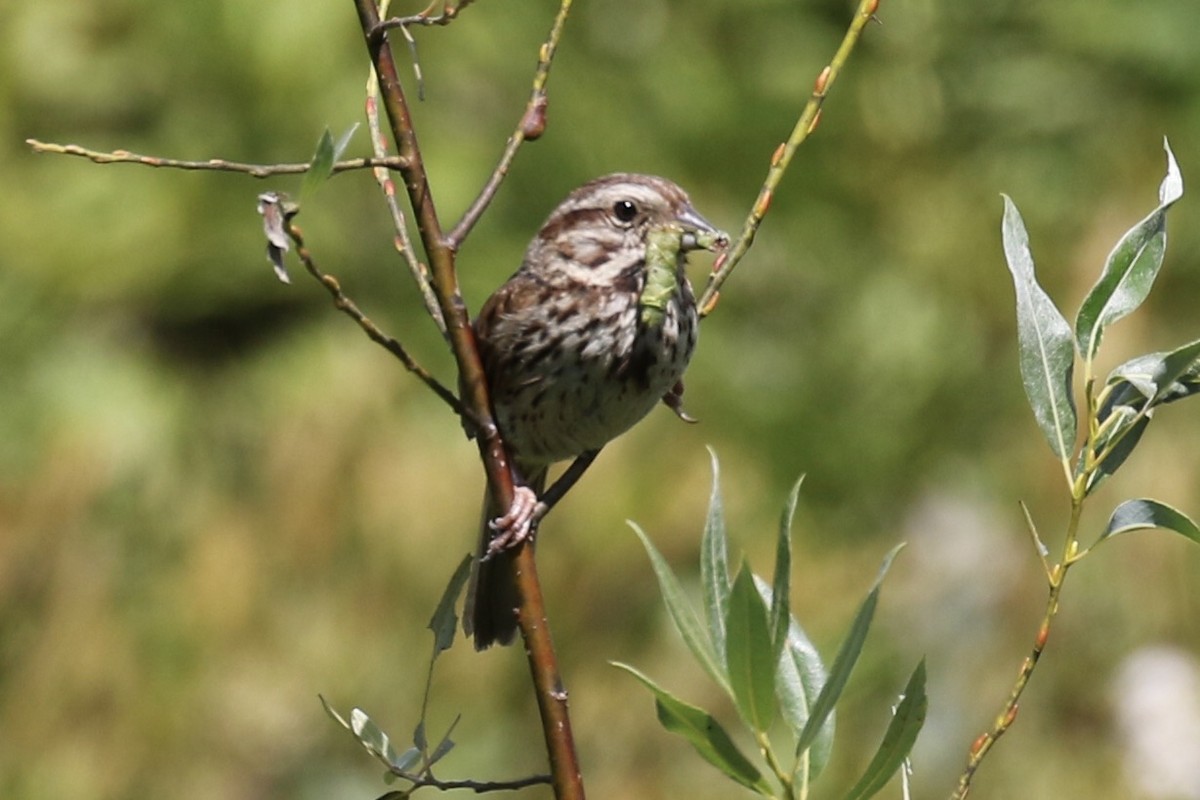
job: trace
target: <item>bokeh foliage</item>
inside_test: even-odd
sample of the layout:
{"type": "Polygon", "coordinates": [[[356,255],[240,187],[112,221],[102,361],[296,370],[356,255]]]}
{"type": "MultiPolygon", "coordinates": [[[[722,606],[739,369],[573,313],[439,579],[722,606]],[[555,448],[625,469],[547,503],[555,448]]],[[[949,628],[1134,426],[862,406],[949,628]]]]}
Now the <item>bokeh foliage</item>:
{"type": "MultiPolygon", "coordinates": [[[[325,125],[338,132],[360,118],[366,59],[349,4],[46,0],[5,6],[0,36],[0,623],[0,796],[21,798],[374,796],[378,777],[323,714],[315,695],[364,706],[382,726],[417,718],[428,613],[474,533],[479,472],[455,420],[303,281],[284,288],[266,265],[254,197],[266,188],[298,191],[299,178],[262,183],[230,175],[163,172],[28,154],[25,137],[194,158],[304,161],[325,125]]],[[[821,648],[832,650],[883,551],[908,538],[838,724],[863,742],[842,742],[829,770],[856,775],[878,739],[874,712],[927,652],[931,718],[916,753],[919,796],[944,795],[971,739],[1006,689],[1041,608],[1043,587],[1015,502],[1025,498],[1040,521],[1061,513],[1056,472],[1021,396],[1010,288],[1000,247],[1001,190],[1020,203],[1047,290],[1071,308],[1084,296],[1113,241],[1146,211],[1167,134],[1186,174],[1200,162],[1200,50],[1194,46],[1194,0],[953,3],[949,0],[888,0],[828,102],[820,130],[799,155],[749,256],[705,327],[685,398],[698,427],[658,412],[612,448],[546,526],[539,556],[591,790],[597,797],[725,797],[728,792],[652,721],[652,703],[604,662],[635,662],[694,700],[709,692],[699,671],[684,671],[642,550],[622,520],[636,517],[679,571],[694,563],[708,489],[706,442],[721,454],[730,533],[772,531],[779,498],[801,471],[808,475],[796,527],[801,575],[791,605],[821,648]]],[[[476,305],[513,270],[538,222],[568,189],[608,170],[652,171],[678,179],[710,220],[731,229],[752,200],[769,158],[843,30],[851,8],[842,2],[612,0],[578,4],[551,79],[548,134],[528,147],[459,261],[467,298],[476,305]]],[[[1145,537],[1089,559],[1022,709],[1022,722],[979,777],[987,796],[1125,797],[1108,683],[1123,655],[1151,642],[1200,649],[1197,554],[1170,537],[1145,537]]],[[[449,29],[418,32],[428,94],[415,119],[444,215],[466,206],[520,112],[537,49],[557,4],[480,0],[449,29]]],[[[300,216],[313,252],[372,316],[447,376],[449,365],[391,249],[387,218],[367,175],[333,178],[300,216]]],[[[440,721],[465,713],[444,769],[483,778],[541,769],[523,665],[513,650],[477,656],[463,648],[439,662],[440,721]]],[[[1186,200],[1172,211],[1170,252],[1155,296],[1105,344],[1111,364],[1200,336],[1200,208],[1186,200]]],[[[1184,404],[1100,492],[1146,491],[1181,508],[1200,508],[1200,418],[1184,404]]],[[[767,560],[772,540],[740,539],[753,560],[767,560]]]]}

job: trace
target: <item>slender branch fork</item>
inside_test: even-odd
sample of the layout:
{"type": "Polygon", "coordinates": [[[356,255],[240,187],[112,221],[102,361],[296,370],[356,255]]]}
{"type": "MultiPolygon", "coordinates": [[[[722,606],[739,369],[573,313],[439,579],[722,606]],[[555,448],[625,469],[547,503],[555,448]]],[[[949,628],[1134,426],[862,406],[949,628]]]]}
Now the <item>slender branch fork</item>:
{"type": "Polygon", "coordinates": [[[341,289],[340,282],[333,276],[326,274],[320,269],[306,246],[300,229],[288,218],[284,223],[286,232],[296,246],[298,256],[308,271],[329,293],[336,308],[346,314],[360,326],[370,339],[383,347],[391,353],[411,372],[461,417],[474,421],[475,415],[471,410],[463,406],[458,397],[415,361],[399,341],[380,330],[341,289]]]}

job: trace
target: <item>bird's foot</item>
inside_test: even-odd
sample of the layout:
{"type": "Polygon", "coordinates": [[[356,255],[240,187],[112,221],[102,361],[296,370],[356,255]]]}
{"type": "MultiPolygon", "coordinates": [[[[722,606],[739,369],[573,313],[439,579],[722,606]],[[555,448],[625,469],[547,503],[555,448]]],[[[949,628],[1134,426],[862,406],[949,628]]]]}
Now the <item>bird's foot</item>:
{"type": "Polygon", "coordinates": [[[682,380],[678,380],[674,385],[662,398],[662,402],[669,408],[684,422],[694,424],[700,421],[687,413],[683,408],[683,398],[684,386],[682,380]]]}
{"type": "Polygon", "coordinates": [[[489,558],[501,552],[518,546],[532,536],[540,519],[545,513],[534,490],[525,486],[515,486],[513,494],[513,500],[506,513],[489,521],[488,526],[496,534],[489,542],[485,558],[489,558]]]}

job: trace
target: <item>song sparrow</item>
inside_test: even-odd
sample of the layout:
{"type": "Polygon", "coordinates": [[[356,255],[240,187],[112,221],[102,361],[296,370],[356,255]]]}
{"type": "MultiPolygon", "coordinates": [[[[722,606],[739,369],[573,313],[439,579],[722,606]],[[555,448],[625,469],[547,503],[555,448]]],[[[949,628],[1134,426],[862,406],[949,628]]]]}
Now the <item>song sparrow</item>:
{"type": "Polygon", "coordinates": [[[584,467],[605,444],[634,425],[662,399],[678,411],[680,381],[695,346],[698,320],[692,289],[684,273],[687,250],[724,244],[724,236],[694,210],[684,190],[667,179],[640,174],[613,174],[582,185],[555,208],[529,246],[519,270],[486,301],[474,325],[497,424],[513,456],[520,490],[512,509],[496,509],[490,499],[485,505],[485,523],[463,623],[478,649],[511,642],[515,634],[517,597],[509,563],[510,546],[527,535],[537,499],[544,489],[548,465],[579,456],[584,467]]]}

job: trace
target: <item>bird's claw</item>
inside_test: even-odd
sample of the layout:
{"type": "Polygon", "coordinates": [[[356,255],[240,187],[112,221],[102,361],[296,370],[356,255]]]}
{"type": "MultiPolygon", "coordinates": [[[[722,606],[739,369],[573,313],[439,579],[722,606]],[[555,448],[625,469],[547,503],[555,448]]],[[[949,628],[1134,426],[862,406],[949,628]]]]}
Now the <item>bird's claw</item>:
{"type": "Polygon", "coordinates": [[[699,422],[698,420],[687,413],[683,408],[683,398],[684,386],[682,380],[678,380],[674,385],[661,399],[663,403],[675,413],[682,421],[692,424],[699,422]]]}
{"type": "Polygon", "coordinates": [[[532,536],[537,523],[544,512],[539,513],[541,505],[535,492],[530,487],[514,486],[513,499],[506,513],[489,521],[488,528],[497,534],[489,542],[485,559],[504,551],[518,546],[532,536]]]}

